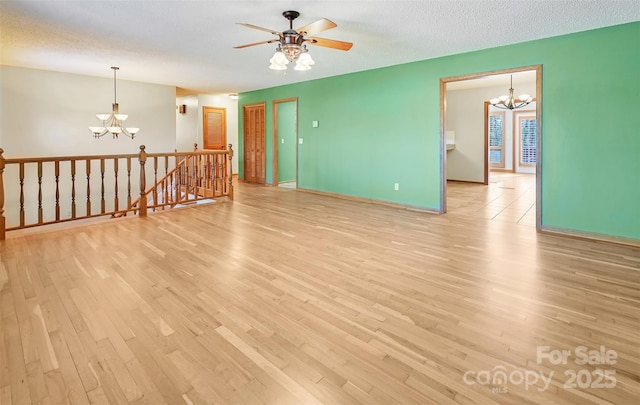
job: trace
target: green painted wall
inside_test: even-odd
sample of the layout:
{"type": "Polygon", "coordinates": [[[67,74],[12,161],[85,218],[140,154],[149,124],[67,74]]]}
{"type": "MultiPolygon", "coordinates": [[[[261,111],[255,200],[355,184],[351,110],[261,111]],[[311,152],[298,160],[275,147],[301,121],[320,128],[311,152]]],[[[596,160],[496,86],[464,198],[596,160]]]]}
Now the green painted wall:
{"type": "Polygon", "coordinates": [[[296,128],[297,124],[296,119],[296,101],[277,103],[278,112],[277,116],[278,120],[278,181],[281,182],[296,180],[296,144],[297,140],[296,133],[296,128]]]}
{"type": "Polygon", "coordinates": [[[299,137],[305,141],[298,149],[299,187],[395,202],[435,210],[439,209],[440,195],[439,78],[541,64],[543,68],[542,117],[542,226],[640,239],[640,131],[636,122],[640,104],[640,22],[451,56],[240,94],[240,105],[264,101],[267,105],[267,182],[271,181],[271,100],[298,97],[299,137]],[[400,183],[400,191],[393,191],[393,183],[400,183]],[[310,127],[313,120],[319,121],[319,128],[310,127]]]}

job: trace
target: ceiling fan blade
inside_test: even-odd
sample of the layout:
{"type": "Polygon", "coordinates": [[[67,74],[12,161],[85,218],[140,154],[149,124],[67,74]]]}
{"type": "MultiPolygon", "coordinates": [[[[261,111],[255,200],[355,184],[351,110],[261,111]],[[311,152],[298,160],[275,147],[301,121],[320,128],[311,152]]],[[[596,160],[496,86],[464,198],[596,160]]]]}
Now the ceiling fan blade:
{"type": "Polygon", "coordinates": [[[244,23],[235,23],[237,24],[246,27],[263,31],[268,32],[272,34],[279,36],[283,34],[281,32],[265,28],[250,24],[244,23]]]}
{"type": "Polygon", "coordinates": [[[297,29],[298,34],[305,36],[312,36],[318,33],[337,27],[336,23],[324,18],[322,19],[297,29]]]}
{"type": "Polygon", "coordinates": [[[325,47],[346,51],[350,50],[353,45],[353,43],[341,41],[327,39],[319,38],[306,38],[305,42],[315,45],[325,47]]]}
{"type": "Polygon", "coordinates": [[[234,47],[234,49],[240,49],[253,46],[271,43],[278,42],[278,39],[271,39],[273,40],[264,41],[248,44],[237,46],[234,47]]]}

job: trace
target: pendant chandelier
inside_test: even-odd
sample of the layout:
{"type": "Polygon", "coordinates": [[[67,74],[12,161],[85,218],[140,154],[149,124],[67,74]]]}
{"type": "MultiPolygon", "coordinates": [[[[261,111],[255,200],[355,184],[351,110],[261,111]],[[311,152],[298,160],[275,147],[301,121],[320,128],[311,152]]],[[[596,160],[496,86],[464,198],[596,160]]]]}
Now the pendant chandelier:
{"type": "Polygon", "coordinates": [[[513,110],[523,107],[531,103],[533,99],[530,95],[526,94],[520,95],[517,103],[514,97],[513,80],[511,75],[511,84],[508,96],[504,95],[490,100],[491,105],[497,107],[497,108],[513,110]]]}
{"type": "Polygon", "coordinates": [[[123,123],[128,117],[128,115],[119,113],[119,107],[117,101],[116,73],[119,67],[110,67],[114,72],[114,102],[112,105],[112,113],[106,113],[96,114],[97,118],[102,122],[102,126],[90,126],[89,130],[93,133],[95,138],[99,138],[107,134],[111,133],[114,139],[118,138],[119,134],[123,134],[133,139],[138,132],[140,128],[132,127],[122,127],[123,123]]]}

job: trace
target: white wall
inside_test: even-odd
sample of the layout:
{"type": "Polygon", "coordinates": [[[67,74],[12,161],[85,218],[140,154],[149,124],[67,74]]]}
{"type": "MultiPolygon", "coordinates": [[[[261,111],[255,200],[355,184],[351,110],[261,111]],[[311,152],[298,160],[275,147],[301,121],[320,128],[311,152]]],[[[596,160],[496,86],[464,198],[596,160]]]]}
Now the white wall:
{"type": "MultiPolygon", "coordinates": [[[[446,111],[445,130],[455,131],[455,149],[447,152],[447,179],[474,182],[484,182],[484,102],[504,94],[508,94],[508,82],[505,86],[470,89],[466,90],[446,91],[446,111]]],[[[527,93],[535,97],[535,83],[515,85],[516,98],[519,94],[527,93]]],[[[505,123],[510,132],[512,127],[511,120],[507,118],[505,123]]]]}
{"type": "MultiPolygon", "coordinates": [[[[140,131],[134,140],[123,135],[117,140],[108,135],[96,140],[87,127],[101,125],[94,114],[111,112],[113,97],[113,78],[101,78],[14,67],[0,66],[0,147],[4,149],[6,158],[118,154],[137,154],[142,143],[148,152],[171,152],[176,148],[175,87],[117,80],[117,100],[120,106],[120,112],[129,115],[127,125],[139,127],[140,131]]],[[[16,165],[8,165],[5,171],[5,206],[8,226],[17,226],[19,202],[18,169],[16,165]]],[[[36,167],[29,164],[25,169],[24,206],[28,223],[36,219],[38,189],[36,167]]],[[[43,169],[42,194],[45,222],[54,219],[55,181],[53,164],[44,164],[43,169]]],[[[71,179],[69,162],[61,165],[59,182],[61,216],[69,219],[71,207],[71,179]]],[[[85,215],[85,207],[87,184],[84,160],[76,164],[76,204],[80,215],[85,215]]],[[[99,161],[92,164],[91,177],[92,213],[97,213],[102,188],[99,161]]],[[[113,202],[114,189],[113,162],[109,159],[105,164],[105,197],[109,209],[113,202]]],[[[127,192],[126,161],[120,161],[119,174],[119,186],[120,208],[125,208],[127,192]]],[[[132,179],[133,199],[139,194],[139,178],[134,167],[132,179]]],[[[147,166],[147,185],[153,180],[153,166],[150,162],[147,166]]],[[[138,164],[134,158],[134,166],[138,164]]]]}
{"type": "MultiPolygon", "coordinates": [[[[113,100],[113,77],[102,78],[6,66],[0,66],[0,148],[4,149],[4,158],[121,154],[136,154],[143,143],[148,153],[192,150],[194,141],[202,147],[202,105],[227,108],[227,141],[238,148],[237,101],[225,96],[200,95],[176,99],[175,87],[122,80],[117,79],[117,99],[121,113],[130,115],[126,125],[139,127],[140,131],[133,140],[123,135],[117,140],[108,135],[96,140],[87,127],[100,125],[95,113],[110,113],[113,100]],[[178,114],[176,104],[187,104],[187,115],[178,114]]],[[[16,226],[19,193],[17,166],[12,165],[5,170],[7,220],[9,226],[16,226]]],[[[53,164],[43,167],[43,202],[45,221],[52,220],[55,197],[55,181],[53,164]]],[[[37,210],[37,176],[33,167],[27,167],[25,181],[25,209],[28,222],[33,220],[37,210]]],[[[60,203],[63,219],[70,216],[70,167],[66,164],[60,168],[60,203]]],[[[83,203],[86,199],[86,173],[81,161],[77,166],[76,183],[78,215],[84,215],[83,203]]],[[[108,208],[113,204],[114,185],[112,161],[106,161],[105,196],[108,208]]],[[[100,200],[100,166],[91,169],[91,187],[92,201],[100,200]]],[[[119,195],[122,209],[127,193],[126,164],[123,160],[119,169],[119,195]]],[[[147,163],[147,185],[152,184],[154,171],[152,163],[147,163]]],[[[134,199],[139,192],[138,175],[131,178],[134,199]]],[[[233,171],[237,173],[237,152],[233,162],[233,171]]],[[[92,214],[100,207],[94,202],[92,214]]],[[[158,173],[163,173],[163,167],[158,167],[158,173]]]]}
{"type": "Polygon", "coordinates": [[[177,97],[176,102],[177,105],[186,105],[186,114],[180,114],[176,108],[176,140],[177,150],[182,152],[193,150],[194,143],[198,143],[202,147],[202,142],[198,142],[198,133],[199,115],[198,96],[177,97]]]}
{"type": "Polygon", "coordinates": [[[5,157],[56,156],[137,153],[141,144],[145,144],[147,152],[170,152],[176,148],[175,87],[135,82],[117,79],[117,99],[121,113],[130,115],[126,125],[139,127],[140,131],[134,140],[122,135],[118,140],[108,135],[96,140],[87,126],[99,126],[100,122],[94,114],[111,112],[113,100],[113,78],[103,78],[5,66],[0,66],[0,145],[5,151],[5,157]]]}

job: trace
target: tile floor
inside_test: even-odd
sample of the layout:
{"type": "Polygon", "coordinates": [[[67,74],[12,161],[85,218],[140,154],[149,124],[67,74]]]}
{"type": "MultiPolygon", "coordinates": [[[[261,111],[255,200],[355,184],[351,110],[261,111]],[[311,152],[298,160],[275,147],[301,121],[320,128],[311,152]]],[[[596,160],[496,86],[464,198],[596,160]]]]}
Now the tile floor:
{"type": "Polygon", "coordinates": [[[491,172],[489,176],[489,185],[451,181],[447,181],[447,214],[520,224],[535,227],[536,213],[536,174],[530,174],[491,172]]]}

